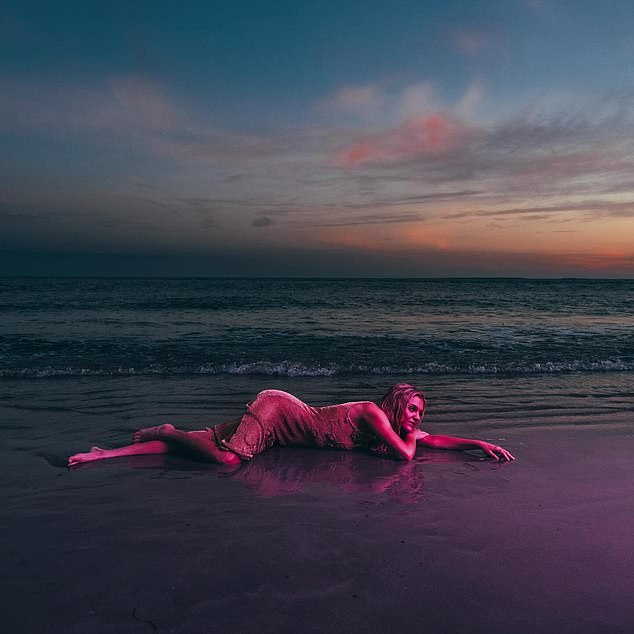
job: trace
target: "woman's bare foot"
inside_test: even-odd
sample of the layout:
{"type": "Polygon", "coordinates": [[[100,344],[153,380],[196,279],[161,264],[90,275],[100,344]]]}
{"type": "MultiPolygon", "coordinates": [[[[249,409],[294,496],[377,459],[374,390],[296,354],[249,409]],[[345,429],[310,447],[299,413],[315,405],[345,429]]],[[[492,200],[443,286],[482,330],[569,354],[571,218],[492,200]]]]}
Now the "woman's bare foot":
{"type": "Polygon", "coordinates": [[[162,440],[166,435],[166,434],[175,429],[174,425],[170,424],[165,424],[157,426],[141,429],[137,431],[133,434],[133,443],[137,443],[146,442],[154,440],[162,440]]]}
{"type": "Polygon", "coordinates": [[[94,446],[89,452],[85,453],[79,453],[72,456],[68,459],[68,466],[72,466],[83,463],[88,462],[95,460],[103,459],[106,451],[100,447],[94,446]]]}

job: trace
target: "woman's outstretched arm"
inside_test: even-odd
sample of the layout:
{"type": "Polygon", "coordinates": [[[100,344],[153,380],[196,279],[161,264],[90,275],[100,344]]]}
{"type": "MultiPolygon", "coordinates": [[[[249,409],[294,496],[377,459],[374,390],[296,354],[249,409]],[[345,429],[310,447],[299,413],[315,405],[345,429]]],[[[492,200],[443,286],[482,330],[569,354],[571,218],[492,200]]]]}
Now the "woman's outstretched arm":
{"type": "Polygon", "coordinates": [[[513,455],[502,447],[480,440],[460,438],[456,437],[441,435],[429,435],[417,429],[417,445],[420,446],[438,449],[462,450],[479,449],[489,456],[496,460],[502,459],[509,461],[515,459],[513,455]]]}

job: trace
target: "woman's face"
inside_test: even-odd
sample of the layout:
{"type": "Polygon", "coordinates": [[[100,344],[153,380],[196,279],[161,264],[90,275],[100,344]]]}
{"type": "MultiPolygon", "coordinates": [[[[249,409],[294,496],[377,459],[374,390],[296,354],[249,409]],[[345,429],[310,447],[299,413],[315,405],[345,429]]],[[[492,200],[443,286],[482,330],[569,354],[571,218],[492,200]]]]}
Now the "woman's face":
{"type": "Polygon", "coordinates": [[[405,408],[401,422],[401,431],[404,433],[410,433],[417,428],[423,417],[425,405],[423,400],[417,396],[413,396],[409,401],[407,407],[405,408]]]}

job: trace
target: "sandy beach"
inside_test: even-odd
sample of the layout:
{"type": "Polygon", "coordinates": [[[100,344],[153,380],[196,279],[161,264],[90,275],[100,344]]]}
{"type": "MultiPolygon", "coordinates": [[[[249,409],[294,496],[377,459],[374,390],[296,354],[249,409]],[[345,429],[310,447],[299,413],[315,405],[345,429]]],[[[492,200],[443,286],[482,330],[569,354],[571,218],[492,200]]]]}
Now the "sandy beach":
{"type": "MultiPolygon", "coordinates": [[[[499,466],[474,454],[420,450],[413,463],[399,463],[358,453],[275,448],[236,470],[193,462],[177,457],[147,456],[94,463],[67,470],[64,457],[93,441],[112,446],[125,440],[144,409],[151,419],[169,416],[183,398],[183,417],[208,418],[207,403],[198,397],[206,384],[149,380],[131,387],[130,380],[70,380],[52,382],[10,381],[2,382],[2,461],[4,465],[1,556],[4,565],[2,630],[8,632],[189,633],[216,632],[383,632],[398,629],[407,632],[628,632],[634,623],[631,531],[633,482],[631,416],[625,411],[588,415],[570,411],[554,425],[547,413],[511,420],[479,424],[480,436],[504,443],[519,459],[499,466]],[[137,389],[144,395],[133,407],[127,393],[137,389]]],[[[219,416],[233,412],[250,385],[236,378],[214,410],[219,416]]],[[[439,415],[434,423],[449,434],[466,423],[443,421],[439,415]]],[[[315,400],[333,385],[312,384],[315,400]]],[[[301,382],[287,379],[283,386],[301,390],[301,382]]]]}

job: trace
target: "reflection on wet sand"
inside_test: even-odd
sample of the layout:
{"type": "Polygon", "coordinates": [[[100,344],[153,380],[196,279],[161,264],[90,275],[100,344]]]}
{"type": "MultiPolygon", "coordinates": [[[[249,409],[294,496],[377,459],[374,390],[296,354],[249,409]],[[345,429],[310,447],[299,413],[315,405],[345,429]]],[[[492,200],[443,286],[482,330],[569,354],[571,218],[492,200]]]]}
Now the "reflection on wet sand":
{"type": "Polygon", "coordinates": [[[292,451],[281,450],[267,452],[267,454],[241,466],[237,471],[229,476],[238,480],[258,495],[268,497],[297,494],[313,488],[329,487],[343,493],[363,493],[388,494],[392,497],[402,497],[404,501],[413,501],[423,492],[423,477],[420,465],[416,462],[407,463],[387,460],[350,452],[292,451]]]}
{"type": "MultiPolygon", "coordinates": [[[[300,448],[271,448],[254,459],[237,466],[214,465],[193,461],[190,456],[182,458],[174,455],[151,455],[117,459],[108,461],[111,465],[121,460],[129,463],[134,469],[155,469],[167,472],[189,472],[212,471],[218,478],[238,481],[258,496],[273,497],[296,495],[312,489],[331,489],[346,494],[371,494],[388,495],[390,499],[406,503],[417,503],[421,501],[424,488],[423,470],[429,465],[448,462],[478,470],[478,464],[484,462],[482,457],[468,452],[420,451],[413,462],[405,462],[372,456],[358,452],[312,450],[300,448]]],[[[104,468],[104,463],[95,461],[79,465],[72,469],[104,468]]],[[[504,466],[484,461],[488,468],[504,466]]]]}
{"type": "MultiPolygon", "coordinates": [[[[418,458],[411,462],[403,462],[366,455],[358,452],[316,451],[302,449],[274,448],[250,461],[236,467],[213,465],[181,459],[175,456],[157,455],[139,456],[123,459],[134,468],[163,470],[168,472],[181,471],[212,471],[218,478],[237,480],[258,496],[271,497],[294,495],[316,488],[330,488],[342,493],[381,494],[405,503],[420,502],[424,487],[423,469],[430,463],[454,463],[458,465],[468,465],[475,469],[482,458],[466,453],[435,451],[420,452],[418,458]]],[[[79,465],[79,469],[103,468],[103,463],[94,462],[79,465]]]]}

